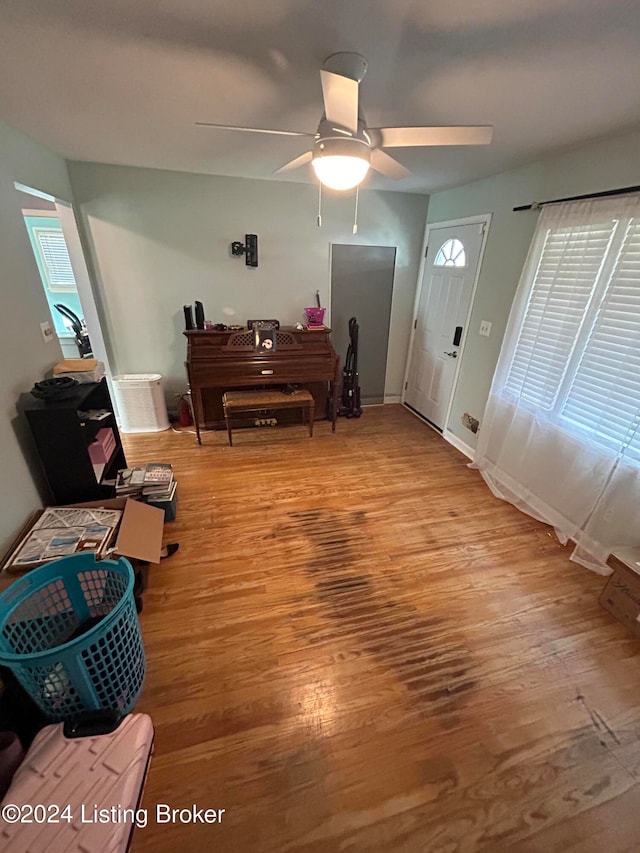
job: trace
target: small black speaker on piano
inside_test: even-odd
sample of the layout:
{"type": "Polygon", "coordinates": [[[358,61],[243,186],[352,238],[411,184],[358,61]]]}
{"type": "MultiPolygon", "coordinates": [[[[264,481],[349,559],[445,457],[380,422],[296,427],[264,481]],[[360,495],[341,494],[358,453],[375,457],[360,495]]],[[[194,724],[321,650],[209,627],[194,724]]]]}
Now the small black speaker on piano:
{"type": "Polygon", "coordinates": [[[203,303],[199,301],[195,301],[195,321],[197,329],[204,330],[204,322],[205,320],[203,303]]]}
{"type": "Polygon", "coordinates": [[[193,311],[191,305],[184,305],[183,307],[185,322],[185,330],[193,330],[195,327],[193,316],[193,311]]]}
{"type": "Polygon", "coordinates": [[[273,319],[252,319],[247,321],[247,329],[252,330],[255,324],[267,324],[271,325],[274,329],[279,330],[280,328],[280,321],[273,319]]]}

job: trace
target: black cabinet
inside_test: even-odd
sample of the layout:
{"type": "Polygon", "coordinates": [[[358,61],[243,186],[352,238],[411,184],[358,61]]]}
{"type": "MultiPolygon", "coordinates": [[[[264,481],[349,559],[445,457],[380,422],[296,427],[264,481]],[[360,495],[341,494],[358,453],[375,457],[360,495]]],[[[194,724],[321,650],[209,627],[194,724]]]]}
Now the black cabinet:
{"type": "Polygon", "coordinates": [[[35,448],[56,505],[105,499],[115,496],[115,488],[104,481],[114,480],[118,469],[127,467],[106,380],[102,379],[99,383],[80,384],[61,399],[40,400],[27,393],[20,395],[18,408],[28,424],[35,443],[35,448]],[[102,429],[112,430],[115,444],[106,462],[90,457],[89,447],[102,429]],[[101,416],[96,415],[102,409],[101,416]]]}

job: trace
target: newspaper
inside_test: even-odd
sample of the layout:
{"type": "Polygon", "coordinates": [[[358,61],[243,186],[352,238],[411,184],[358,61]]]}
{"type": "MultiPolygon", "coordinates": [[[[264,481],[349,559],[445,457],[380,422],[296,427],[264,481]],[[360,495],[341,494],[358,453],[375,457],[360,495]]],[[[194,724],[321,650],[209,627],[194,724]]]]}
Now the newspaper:
{"type": "Polygon", "coordinates": [[[39,565],[54,559],[85,551],[94,551],[100,554],[106,549],[114,535],[122,516],[122,511],[117,509],[61,507],[51,507],[46,509],[21,542],[7,564],[7,568],[16,567],[24,568],[39,565]]]}
{"type": "Polygon", "coordinates": [[[113,528],[118,525],[123,511],[116,509],[73,508],[63,507],[61,508],[47,508],[34,526],[34,529],[45,528],[68,528],[89,527],[93,525],[100,525],[113,528]]]}
{"type": "Polygon", "coordinates": [[[84,526],[78,527],[36,527],[31,530],[8,565],[21,566],[39,564],[50,560],[84,551],[94,551],[98,552],[105,547],[114,531],[114,527],[95,523],[84,526]]]}

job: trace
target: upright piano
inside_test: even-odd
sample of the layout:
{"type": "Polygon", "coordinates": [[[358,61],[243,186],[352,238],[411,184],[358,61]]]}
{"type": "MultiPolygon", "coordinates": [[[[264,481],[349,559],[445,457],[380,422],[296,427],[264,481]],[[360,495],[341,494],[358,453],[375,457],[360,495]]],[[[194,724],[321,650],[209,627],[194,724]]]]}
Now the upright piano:
{"type": "Polygon", "coordinates": [[[281,327],[276,333],[275,351],[255,352],[253,330],[231,331],[188,330],[184,332],[188,342],[186,368],[191,392],[198,443],[202,444],[200,433],[202,429],[225,429],[222,396],[225,391],[252,388],[257,389],[267,386],[295,384],[308,389],[314,395],[316,418],[329,417],[334,431],[337,411],[339,378],[339,360],[330,341],[330,329],[318,330],[298,330],[294,327],[281,327]]]}

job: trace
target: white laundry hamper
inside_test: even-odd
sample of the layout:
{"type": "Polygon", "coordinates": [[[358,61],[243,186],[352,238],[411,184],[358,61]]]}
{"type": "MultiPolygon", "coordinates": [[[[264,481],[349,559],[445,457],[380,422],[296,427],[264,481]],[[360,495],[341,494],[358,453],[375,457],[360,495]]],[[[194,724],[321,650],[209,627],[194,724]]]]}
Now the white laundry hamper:
{"type": "Polygon", "coordinates": [[[120,420],[120,430],[124,433],[139,433],[156,432],[166,430],[170,427],[165,399],[163,394],[160,374],[125,374],[113,377],[113,383],[120,420]]]}

